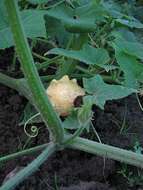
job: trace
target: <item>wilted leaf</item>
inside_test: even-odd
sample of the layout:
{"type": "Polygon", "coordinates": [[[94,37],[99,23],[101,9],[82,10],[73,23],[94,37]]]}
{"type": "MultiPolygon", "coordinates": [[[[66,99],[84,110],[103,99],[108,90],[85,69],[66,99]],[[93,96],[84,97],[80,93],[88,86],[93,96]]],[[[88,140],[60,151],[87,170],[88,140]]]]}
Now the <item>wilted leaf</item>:
{"type": "Polygon", "coordinates": [[[124,87],[120,85],[111,85],[104,83],[100,75],[98,75],[92,78],[86,79],[84,77],[83,82],[83,84],[85,89],[89,95],[85,96],[84,99],[85,102],[90,101],[98,106],[102,109],[104,109],[104,105],[107,100],[113,100],[123,98],[137,91],[134,89],[124,87]]]}

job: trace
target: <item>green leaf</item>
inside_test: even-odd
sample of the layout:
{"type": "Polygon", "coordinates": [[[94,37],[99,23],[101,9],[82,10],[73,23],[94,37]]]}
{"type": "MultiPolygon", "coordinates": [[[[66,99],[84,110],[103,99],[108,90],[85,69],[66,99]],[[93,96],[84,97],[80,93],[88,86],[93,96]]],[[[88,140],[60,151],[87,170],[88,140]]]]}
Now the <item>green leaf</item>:
{"type": "Polygon", "coordinates": [[[78,109],[72,111],[70,115],[65,119],[63,123],[63,127],[66,129],[70,129],[71,130],[81,128],[79,127],[84,126],[84,128],[88,129],[90,124],[90,121],[92,117],[92,111],[91,109],[92,105],[91,101],[89,104],[89,102],[87,103],[86,101],[86,103],[81,106],[83,107],[77,108],[78,109]]]}
{"type": "Polygon", "coordinates": [[[77,111],[72,111],[70,115],[65,119],[63,123],[63,127],[66,129],[71,129],[69,130],[78,129],[80,126],[80,124],[77,118],[77,111]]]}
{"type": "Polygon", "coordinates": [[[42,37],[46,37],[45,21],[44,20],[43,16],[45,15],[45,11],[35,10],[26,10],[21,12],[22,20],[27,36],[31,38],[39,36],[42,37]]]}
{"type": "Polygon", "coordinates": [[[124,25],[129,27],[134,28],[140,29],[143,28],[143,24],[138,20],[133,17],[128,17],[128,19],[119,18],[115,20],[117,22],[124,25]]]}
{"type": "Polygon", "coordinates": [[[66,45],[68,40],[69,40],[69,36],[72,35],[72,34],[66,31],[64,26],[62,22],[59,20],[51,17],[47,15],[45,15],[45,22],[47,34],[48,38],[49,38],[55,41],[56,38],[56,42],[57,40],[60,47],[61,47],[66,45]]]}
{"type": "Polygon", "coordinates": [[[67,6],[64,4],[57,6],[47,11],[47,15],[59,20],[63,23],[68,31],[73,32],[90,32],[95,31],[96,25],[97,22],[103,21],[106,14],[105,10],[101,5],[97,5],[92,3],[90,3],[83,6],[72,9],[72,8],[67,6]]]}
{"type": "Polygon", "coordinates": [[[83,105],[75,110],[74,109],[68,117],[67,117],[63,123],[63,127],[66,129],[77,129],[81,127],[82,126],[84,126],[84,128],[88,129],[89,127],[92,116],[92,102],[83,102],[83,105]]]}
{"type": "Polygon", "coordinates": [[[9,28],[7,31],[8,23],[6,9],[4,4],[4,0],[1,0],[0,3],[0,48],[5,48],[10,46],[7,44],[12,44],[13,42],[12,35],[9,28]]]}
{"type": "Polygon", "coordinates": [[[118,63],[120,66],[122,71],[124,72],[125,76],[125,86],[133,88],[137,88],[138,90],[139,86],[138,81],[139,81],[143,82],[143,64],[139,62],[136,58],[137,57],[132,56],[127,54],[122,51],[118,51],[116,48],[115,52],[116,51],[115,55],[118,63]]]}
{"type": "MultiPolygon", "coordinates": [[[[43,17],[45,13],[45,11],[35,10],[25,10],[21,12],[22,21],[26,34],[28,38],[41,37],[46,37],[46,32],[44,19],[43,17]]],[[[4,16],[1,14],[0,15],[0,49],[2,49],[10,47],[14,45],[14,43],[11,31],[6,17],[2,17],[4,16]]]]}
{"type": "Polygon", "coordinates": [[[143,60],[143,44],[142,44],[138,42],[130,42],[120,38],[118,39],[116,39],[114,43],[114,47],[115,45],[117,50],[118,49],[119,51],[123,51],[123,52],[132,56],[136,56],[135,57],[143,60]]]}
{"type": "Polygon", "coordinates": [[[120,39],[120,41],[123,40],[121,41],[132,42],[137,42],[137,38],[136,35],[127,28],[123,27],[118,28],[120,29],[116,29],[112,32],[111,36],[112,34],[116,39],[120,39]]]}
{"type": "MultiPolygon", "coordinates": [[[[114,0],[109,0],[107,1],[103,1],[103,4],[108,13],[115,19],[115,22],[128,27],[132,28],[136,28],[138,29],[143,28],[143,23],[142,23],[137,19],[136,19],[129,9],[130,5],[128,5],[128,9],[126,5],[125,7],[125,4],[114,0]]],[[[135,5],[134,8],[133,10],[135,10],[135,5]]]]}
{"type": "Polygon", "coordinates": [[[39,4],[46,3],[50,0],[26,0],[32,4],[39,4]]]}
{"type": "Polygon", "coordinates": [[[0,25],[3,26],[6,24],[7,24],[7,16],[6,9],[4,4],[4,0],[0,0],[0,19],[1,17],[0,21],[0,25]]]}
{"type": "Polygon", "coordinates": [[[55,54],[64,56],[72,58],[80,61],[90,65],[97,65],[104,68],[108,70],[110,66],[110,65],[105,64],[109,61],[109,58],[110,60],[108,53],[105,49],[99,48],[95,48],[89,45],[84,45],[82,49],[77,51],[73,50],[67,50],[59,48],[55,48],[49,51],[48,54],[55,54]]]}
{"type": "Polygon", "coordinates": [[[114,41],[113,46],[115,50],[115,56],[117,61],[120,66],[122,71],[124,72],[125,78],[125,86],[126,86],[130,87],[139,89],[139,81],[142,82],[143,80],[143,64],[139,62],[138,58],[139,59],[143,60],[143,45],[136,40],[136,41],[128,41],[123,38],[123,37],[116,36],[116,40],[114,41]]]}
{"type": "Polygon", "coordinates": [[[104,83],[104,82],[100,75],[98,75],[94,77],[89,79],[84,78],[83,80],[83,84],[85,89],[89,95],[85,96],[84,99],[85,102],[89,102],[89,101],[98,106],[102,109],[104,109],[104,105],[107,100],[113,100],[123,98],[135,92],[136,92],[136,90],[131,88],[127,88],[120,85],[111,85],[104,83]]]}

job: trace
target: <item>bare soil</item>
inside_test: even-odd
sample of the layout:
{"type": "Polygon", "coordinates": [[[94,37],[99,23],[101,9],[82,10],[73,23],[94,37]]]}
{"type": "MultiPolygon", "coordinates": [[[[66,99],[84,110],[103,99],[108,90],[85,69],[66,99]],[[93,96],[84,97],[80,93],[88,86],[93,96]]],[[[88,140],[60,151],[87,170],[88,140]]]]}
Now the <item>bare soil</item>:
{"type": "MultiPolygon", "coordinates": [[[[16,190],[94,190],[143,190],[143,173],[140,169],[122,164],[118,162],[93,155],[79,151],[69,150],[65,150],[55,154],[44,164],[40,167],[38,171],[20,185],[16,190]],[[126,177],[120,174],[124,169],[126,177]]],[[[143,114],[134,95],[121,100],[109,102],[107,103],[104,111],[103,111],[94,106],[94,117],[93,124],[98,133],[102,142],[105,143],[134,151],[136,143],[139,143],[143,148],[143,114]]],[[[27,138],[23,130],[23,127],[18,125],[21,115],[26,104],[26,100],[15,91],[0,84],[0,156],[15,152],[22,149],[25,144],[27,138]]],[[[0,184],[2,184],[6,176],[14,169],[24,167],[38,155],[32,155],[3,163],[5,164],[0,165],[0,184]]],[[[26,147],[35,146],[47,142],[48,130],[41,124],[38,136],[31,141],[26,147]]],[[[9,62],[11,62],[11,55],[8,55],[9,51],[7,49],[3,54],[2,58],[0,58],[0,70],[7,72],[9,66],[9,62]]],[[[97,140],[96,136],[91,132],[87,136],[93,139],[97,140]]],[[[142,97],[140,97],[141,101],[142,97]]]]}

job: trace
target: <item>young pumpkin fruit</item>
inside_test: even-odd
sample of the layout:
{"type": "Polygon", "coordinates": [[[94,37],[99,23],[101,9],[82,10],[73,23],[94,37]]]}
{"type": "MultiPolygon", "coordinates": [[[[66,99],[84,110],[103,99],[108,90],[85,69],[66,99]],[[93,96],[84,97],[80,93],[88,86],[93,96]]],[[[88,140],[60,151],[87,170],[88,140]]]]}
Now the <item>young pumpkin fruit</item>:
{"type": "Polygon", "coordinates": [[[66,75],[59,80],[57,80],[53,79],[50,84],[47,90],[46,91],[49,98],[53,106],[57,112],[60,116],[67,116],[71,110],[74,106],[74,100],[79,96],[84,96],[85,94],[85,93],[84,89],[80,87],[77,83],[76,79],[74,79],[70,80],[68,76],[66,75]]]}

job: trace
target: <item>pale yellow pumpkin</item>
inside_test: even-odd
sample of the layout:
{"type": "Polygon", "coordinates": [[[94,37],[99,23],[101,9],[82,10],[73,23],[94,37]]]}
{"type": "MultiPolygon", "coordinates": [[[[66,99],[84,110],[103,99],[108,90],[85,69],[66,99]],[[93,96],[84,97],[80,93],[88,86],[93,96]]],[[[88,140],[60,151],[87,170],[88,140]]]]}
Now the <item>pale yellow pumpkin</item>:
{"type": "Polygon", "coordinates": [[[85,94],[85,93],[84,89],[80,87],[77,83],[76,79],[74,79],[70,80],[68,76],[66,75],[59,80],[57,80],[53,79],[50,84],[46,92],[53,106],[57,112],[60,116],[67,116],[71,110],[74,106],[74,100],[79,96],[84,96],[85,94]]]}

